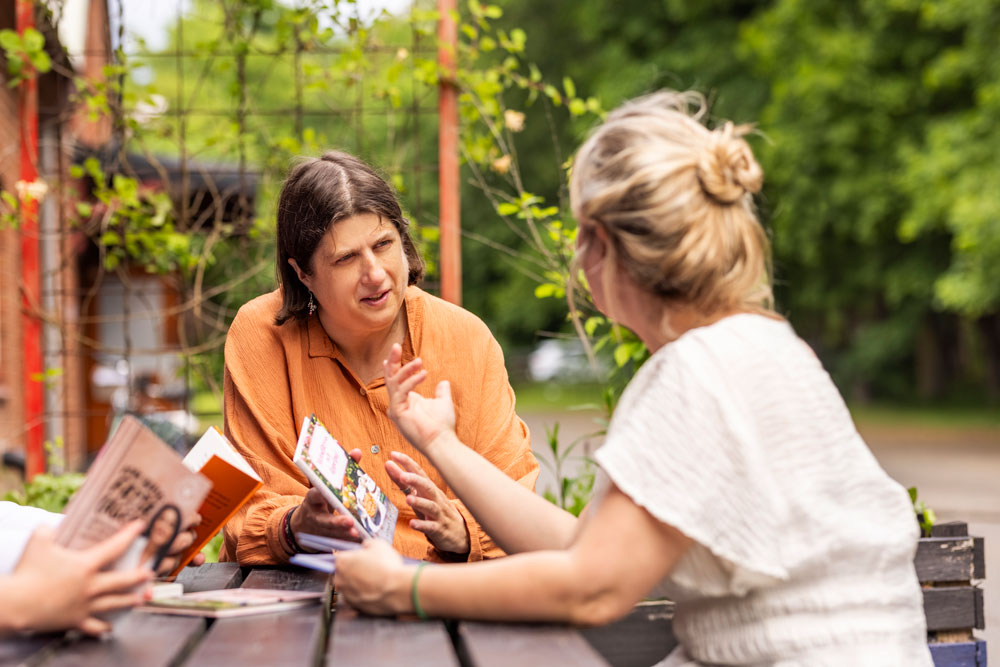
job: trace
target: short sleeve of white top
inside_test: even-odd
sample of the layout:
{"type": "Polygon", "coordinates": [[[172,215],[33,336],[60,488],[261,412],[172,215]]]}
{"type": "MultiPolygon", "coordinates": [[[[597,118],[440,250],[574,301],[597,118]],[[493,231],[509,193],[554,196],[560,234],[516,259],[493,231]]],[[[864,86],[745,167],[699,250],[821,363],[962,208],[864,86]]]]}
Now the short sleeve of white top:
{"type": "Polygon", "coordinates": [[[657,590],[678,603],[673,629],[687,658],[698,664],[887,664],[930,665],[921,597],[912,562],[918,531],[906,491],[884,473],[861,439],[836,388],[809,347],[783,321],[742,313],[693,330],[657,351],[638,372],[621,397],[604,444],[594,455],[606,476],[598,485],[598,499],[609,481],[655,517],[688,535],[695,543],[657,590]]]}
{"type": "Polygon", "coordinates": [[[7,574],[12,572],[18,561],[26,543],[32,532],[41,525],[56,527],[62,518],[61,514],[52,513],[38,508],[18,505],[7,501],[0,501],[0,574],[7,574]]]}

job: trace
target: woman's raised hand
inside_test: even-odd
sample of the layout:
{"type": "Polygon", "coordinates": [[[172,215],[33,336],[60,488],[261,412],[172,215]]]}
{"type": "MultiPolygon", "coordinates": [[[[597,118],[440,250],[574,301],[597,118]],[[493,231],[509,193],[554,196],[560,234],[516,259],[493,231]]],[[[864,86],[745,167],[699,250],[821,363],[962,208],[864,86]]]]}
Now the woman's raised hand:
{"type": "Polygon", "coordinates": [[[435,399],[426,398],[413,391],[427,376],[427,371],[423,369],[421,359],[417,358],[401,366],[402,352],[401,345],[395,344],[384,364],[385,376],[389,400],[388,415],[411,444],[426,455],[428,446],[442,433],[454,431],[455,415],[449,383],[443,380],[437,385],[435,399]]]}
{"type": "Polygon", "coordinates": [[[385,465],[388,474],[395,484],[406,493],[406,501],[413,509],[417,518],[410,521],[410,527],[424,533],[430,541],[439,551],[456,554],[468,554],[470,547],[469,533],[464,517],[450,500],[435,484],[417,462],[402,452],[393,452],[390,459],[385,465]]]}

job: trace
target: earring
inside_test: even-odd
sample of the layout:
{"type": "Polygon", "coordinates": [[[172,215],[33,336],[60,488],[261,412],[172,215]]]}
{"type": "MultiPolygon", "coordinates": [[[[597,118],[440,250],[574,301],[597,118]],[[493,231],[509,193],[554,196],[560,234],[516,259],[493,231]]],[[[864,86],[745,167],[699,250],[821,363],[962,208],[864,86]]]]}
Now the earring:
{"type": "Polygon", "coordinates": [[[308,309],[308,313],[311,317],[315,312],[317,307],[314,298],[313,294],[310,290],[309,296],[308,309]]]}

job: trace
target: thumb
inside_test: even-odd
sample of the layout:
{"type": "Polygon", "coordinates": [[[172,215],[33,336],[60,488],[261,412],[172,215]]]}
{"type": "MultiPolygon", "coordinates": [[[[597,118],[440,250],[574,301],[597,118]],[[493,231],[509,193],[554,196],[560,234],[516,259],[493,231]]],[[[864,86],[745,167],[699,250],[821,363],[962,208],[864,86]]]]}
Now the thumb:
{"type": "Polygon", "coordinates": [[[451,402],[451,393],[450,384],[448,380],[443,380],[439,382],[436,388],[436,394],[435,394],[437,398],[445,399],[451,402]]]}

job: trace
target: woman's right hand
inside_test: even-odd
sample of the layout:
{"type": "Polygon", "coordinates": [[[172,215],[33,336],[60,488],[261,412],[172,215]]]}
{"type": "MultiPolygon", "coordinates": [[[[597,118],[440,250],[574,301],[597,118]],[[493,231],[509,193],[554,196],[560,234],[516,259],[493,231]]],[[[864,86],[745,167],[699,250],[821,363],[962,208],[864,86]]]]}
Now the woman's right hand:
{"type": "Polygon", "coordinates": [[[137,520],[102,542],[82,551],[69,550],[57,544],[51,529],[45,527],[37,528],[28,541],[21,557],[5,588],[5,606],[16,611],[18,625],[25,630],[42,631],[74,629],[95,635],[110,631],[110,624],[97,616],[145,602],[147,592],[139,587],[153,578],[152,570],[142,569],[104,571],[122,556],[143,529],[143,524],[137,520]]]}
{"type": "Polygon", "coordinates": [[[445,381],[438,383],[434,399],[425,398],[412,390],[428,377],[420,358],[416,358],[405,365],[401,365],[402,353],[401,345],[395,344],[392,348],[384,366],[386,383],[389,399],[388,415],[411,444],[427,456],[428,446],[443,432],[454,432],[455,415],[449,383],[445,381]]]}
{"type": "Polygon", "coordinates": [[[352,541],[360,541],[360,536],[351,517],[345,514],[335,512],[329,505],[320,491],[315,488],[310,488],[306,494],[301,504],[295,509],[291,519],[291,527],[294,533],[302,532],[317,535],[352,541]]]}

